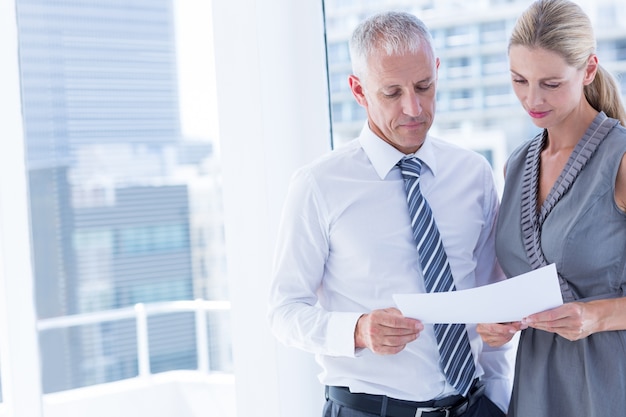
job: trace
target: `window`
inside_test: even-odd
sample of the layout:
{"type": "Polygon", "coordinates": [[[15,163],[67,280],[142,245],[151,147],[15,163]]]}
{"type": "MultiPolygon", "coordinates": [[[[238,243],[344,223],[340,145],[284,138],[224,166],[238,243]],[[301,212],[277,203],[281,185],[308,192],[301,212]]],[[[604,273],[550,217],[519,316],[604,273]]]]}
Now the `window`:
{"type": "Polygon", "coordinates": [[[616,41],[614,46],[616,53],[616,59],[619,61],[626,61],[626,39],[623,39],[616,41]]]}
{"type": "Polygon", "coordinates": [[[481,24],[480,29],[480,38],[482,44],[488,44],[492,43],[505,42],[507,38],[506,35],[506,23],[503,19],[499,21],[489,22],[481,24]]]}
{"type": "Polygon", "coordinates": [[[614,42],[605,40],[598,40],[597,43],[596,52],[602,60],[612,61],[616,59],[617,50],[616,50],[614,42]]]}
{"type": "Polygon", "coordinates": [[[456,110],[460,110],[471,109],[473,102],[473,95],[472,90],[466,89],[461,89],[451,92],[450,105],[451,109],[456,110]]]}
{"type": "Polygon", "coordinates": [[[626,96],[626,73],[622,73],[620,74],[616,74],[616,79],[620,87],[620,90],[622,94],[622,96],[626,96]]]}
{"type": "Polygon", "coordinates": [[[616,4],[607,4],[605,5],[598,5],[596,14],[597,22],[598,27],[612,27],[619,23],[619,14],[617,9],[618,5],[616,4]]]}
{"type": "Polygon", "coordinates": [[[333,63],[337,63],[344,64],[350,66],[350,60],[348,42],[341,42],[329,43],[327,51],[328,51],[329,58],[333,63]]]}
{"type": "Polygon", "coordinates": [[[496,75],[501,76],[505,74],[508,76],[509,72],[508,60],[505,52],[498,54],[484,55],[482,62],[482,74],[487,76],[488,75],[496,75]]]}
{"type": "Polygon", "coordinates": [[[455,47],[471,45],[474,41],[472,34],[471,26],[464,25],[466,26],[453,26],[448,28],[446,34],[446,47],[455,47]]]}
{"type": "Polygon", "coordinates": [[[511,89],[507,84],[502,86],[494,86],[485,88],[485,106],[490,108],[509,105],[511,102],[511,89]]]}
{"type": "Polygon", "coordinates": [[[333,72],[329,75],[330,81],[330,89],[332,93],[340,93],[351,94],[351,92],[347,80],[352,71],[337,71],[333,72]]]}
{"type": "Polygon", "coordinates": [[[459,57],[457,58],[452,58],[447,61],[448,66],[447,73],[448,78],[452,79],[455,78],[467,78],[472,76],[471,67],[471,62],[469,57],[459,57]]]}
{"type": "MultiPolygon", "coordinates": [[[[137,343],[137,323],[133,318],[61,327],[49,327],[50,320],[96,312],[126,311],[136,305],[195,299],[220,300],[227,298],[222,224],[219,160],[210,76],[209,14],[210,3],[164,0],[112,3],[105,0],[34,1],[17,0],[22,100],[29,185],[37,316],[42,326],[40,334],[43,392],[48,393],[133,377],[142,372],[137,343]],[[202,268],[193,267],[201,258],[202,268]]],[[[176,312],[147,317],[149,372],[197,368],[199,351],[193,312],[176,312]]],[[[207,321],[213,370],[232,371],[227,313],[208,314],[207,321]]]]}

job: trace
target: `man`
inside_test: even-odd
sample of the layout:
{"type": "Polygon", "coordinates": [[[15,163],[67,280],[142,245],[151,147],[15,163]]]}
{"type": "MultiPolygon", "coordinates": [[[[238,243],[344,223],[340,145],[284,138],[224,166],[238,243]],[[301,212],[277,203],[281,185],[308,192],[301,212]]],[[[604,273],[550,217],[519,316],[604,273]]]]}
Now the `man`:
{"type": "Polygon", "coordinates": [[[449,264],[452,285],[458,290],[494,282],[504,278],[494,256],[494,229],[498,200],[490,167],[482,156],[427,136],[434,117],[438,65],[428,30],[418,18],[406,13],[390,12],[374,15],[357,26],[350,43],[353,73],[348,80],[355,99],[367,110],[368,121],[357,139],[297,171],[292,180],[280,227],[270,299],[269,319],[274,333],[284,344],[315,353],[323,371],[319,378],[326,387],[325,417],[340,416],[501,416],[508,405],[511,383],[510,345],[495,349],[483,345],[473,325],[457,325],[460,342],[440,355],[440,330],[405,316],[394,306],[392,294],[428,292],[426,272],[430,264],[421,265],[420,234],[413,207],[414,187],[402,177],[408,169],[398,167],[406,158],[417,157],[419,188],[430,207],[443,244],[442,264],[449,264]],[[466,358],[444,362],[450,351],[459,352],[466,346],[466,358]],[[465,364],[453,378],[448,373],[452,361],[465,364]]]}

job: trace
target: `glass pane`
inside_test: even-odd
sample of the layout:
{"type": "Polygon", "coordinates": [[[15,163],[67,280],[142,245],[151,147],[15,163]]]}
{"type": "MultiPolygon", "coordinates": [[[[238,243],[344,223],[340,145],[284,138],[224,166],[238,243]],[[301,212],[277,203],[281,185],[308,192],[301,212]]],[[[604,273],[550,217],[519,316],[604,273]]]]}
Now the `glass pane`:
{"type": "Polygon", "coordinates": [[[218,311],[212,311],[207,313],[207,329],[209,345],[208,344],[209,364],[209,369],[216,372],[232,373],[234,369],[231,344],[230,346],[231,334],[230,316],[228,312],[218,311]]]}
{"type": "MultiPolygon", "coordinates": [[[[429,1],[419,2],[407,0],[398,1],[392,0],[349,6],[337,0],[325,0],[325,8],[329,45],[328,54],[331,90],[333,143],[338,146],[357,136],[363,125],[365,113],[354,101],[353,95],[345,93],[347,89],[346,72],[351,71],[348,54],[340,51],[346,50],[351,32],[362,17],[384,10],[402,10],[413,13],[422,19],[431,29],[437,54],[442,59],[439,71],[437,115],[431,133],[445,139],[450,137],[461,144],[484,152],[484,140],[479,138],[484,130],[503,132],[495,137],[503,138],[510,136],[514,142],[528,136],[523,133],[532,129],[527,118],[521,117],[511,121],[510,117],[519,116],[518,105],[511,91],[506,56],[506,36],[522,5],[530,4],[530,0],[521,0],[506,2],[485,1],[480,4],[450,0],[434,2],[429,1]],[[494,19],[488,8],[498,6],[500,19],[494,19]],[[464,15],[463,22],[450,17],[464,15]],[[483,78],[486,74],[490,77],[487,84],[483,78]],[[509,100],[501,97],[503,89],[509,100]],[[483,100],[496,95],[495,99],[483,100]]],[[[492,158],[495,165],[504,163],[496,158],[492,158]]],[[[504,144],[493,144],[500,149],[504,144]]],[[[499,174],[501,169],[494,166],[499,174]]]]}
{"type": "MultiPolygon", "coordinates": [[[[210,2],[161,0],[17,0],[22,99],[29,185],[37,315],[41,324],[56,323],[42,331],[40,341],[45,393],[132,377],[138,375],[137,329],[134,321],[107,321],[70,327],[56,320],[71,316],[131,308],[136,304],[198,299],[228,300],[225,264],[220,168],[213,80],[210,2]]],[[[150,372],[178,369],[197,369],[198,361],[197,338],[193,311],[147,317],[150,372]]],[[[220,370],[231,370],[229,340],[210,340],[209,346],[219,346],[224,352],[211,359],[211,365],[220,370]]],[[[226,310],[211,327],[219,328],[229,318],[226,310]]],[[[210,332],[212,338],[230,337],[228,332],[210,332]]]]}
{"type": "MultiPolygon", "coordinates": [[[[502,165],[507,154],[518,144],[534,135],[537,131],[521,108],[511,89],[507,55],[508,36],[521,10],[531,4],[533,0],[491,0],[476,2],[452,0],[430,1],[400,0],[384,0],[373,2],[347,2],[339,0],[324,0],[327,35],[333,140],[334,146],[338,146],[356,137],[362,129],[366,114],[355,109],[354,97],[347,93],[346,72],[351,71],[348,55],[346,51],[351,32],[361,19],[378,11],[399,10],[410,12],[422,19],[431,30],[437,54],[440,58],[437,113],[431,132],[435,136],[452,141],[487,155],[494,168],[496,177],[502,182],[502,165]]],[[[615,10],[625,10],[621,0],[609,0],[599,5],[581,1],[581,6],[587,10],[597,31],[600,60],[610,71],[623,73],[626,62],[626,37],[623,20],[607,20],[607,16],[615,14],[615,10]]]]}
{"type": "Polygon", "coordinates": [[[175,313],[177,314],[158,315],[148,319],[148,328],[150,352],[150,359],[151,371],[156,373],[180,369],[196,369],[198,365],[197,359],[196,343],[194,325],[195,327],[194,316],[190,313],[175,313]]]}
{"type": "Polygon", "coordinates": [[[481,42],[484,44],[492,43],[493,42],[497,43],[507,36],[506,29],[506,22],[503,20],[498,20],[500,21],[488,22],[480,25],[480,30],[481,42]]]}
{"type": "Polygon", "coordinates": [[[47,393],[138,376],[138,368],[135,320],[122,320],[120,321],[60,328],[40,331],[40,343],[42,347],[41,358],[43,364],[42,373],[43,392],[47,393]]]}

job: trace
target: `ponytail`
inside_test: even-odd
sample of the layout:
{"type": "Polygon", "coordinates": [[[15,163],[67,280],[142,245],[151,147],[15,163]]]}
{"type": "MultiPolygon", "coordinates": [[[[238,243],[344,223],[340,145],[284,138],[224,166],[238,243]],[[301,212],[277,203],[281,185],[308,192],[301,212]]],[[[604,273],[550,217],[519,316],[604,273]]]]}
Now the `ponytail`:
{"type": "Polygon", "coordinates": [[[626,126],[626,111],[621,96],[618,84],[612,74],[599,65],[594,81],[585,87],[585,95],[588,101],[595,110],[605,112],[607,116],[619,120],[622,126],[626,126]]]}

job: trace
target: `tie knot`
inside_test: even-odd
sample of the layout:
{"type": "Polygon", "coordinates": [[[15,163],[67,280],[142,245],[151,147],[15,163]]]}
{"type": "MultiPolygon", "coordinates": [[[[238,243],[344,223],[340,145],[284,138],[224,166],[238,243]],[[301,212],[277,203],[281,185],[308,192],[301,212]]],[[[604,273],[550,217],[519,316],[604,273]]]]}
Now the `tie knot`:
{"type": "Polygon", "coordinates": [[[398,162],[398,166],[401,168],[402,175],[405,177],[409,176],[412,177],[419,177],[421,173],[422,163],[417,157],[413,156],[405,156],[398,162]]]}

